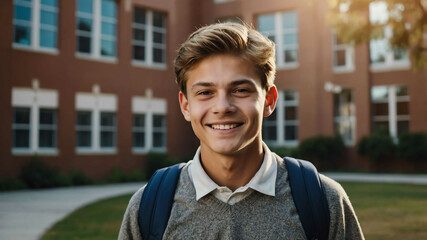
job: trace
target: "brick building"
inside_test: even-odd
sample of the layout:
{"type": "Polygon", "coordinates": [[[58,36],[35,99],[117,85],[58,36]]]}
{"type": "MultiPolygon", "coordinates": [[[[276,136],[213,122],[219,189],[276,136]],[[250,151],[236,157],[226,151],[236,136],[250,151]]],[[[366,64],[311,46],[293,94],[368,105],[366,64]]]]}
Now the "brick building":
{"type": "MultiPolygon", "coordinates": [[[[367,45],[356,47],[341,44],[335,37],[331,28],[325,24],[326,1],[224,0],[6,0],[0,2],[0,98],[2,116],[0,120],[0,177],[12,177],[18,175],[21,167],[35,155],[41,156],[44,161],[65,171],[79,169],[94,177],[103,177],[116,166],[128,171],[143,166],[148,152],[165,152],[173,156],[191,156],[198,145],[189,125],[180,114],[172,64],[176,50],[186,37],[198,27],[218,21],[236,21],[240,19],[251,24],[277,43],[277,73],[276,84],[280,92],[276,113],[264,121],[264,140],[273,146],[297,146],[302,140],[312,136],[340,134],[351,152],[359,139],[375,130],[379,126],[386,126],[393,137],[405,131],[427,131],[427,70],[413,72],[405,50],[389,52],[383,39],[370,42],[371,52],[367,45]]],[[[363,167],[363,161],[350,154],[348,165],[363,167]]],[[[381,11],[380,5],[371,11],[381,11]]]]}

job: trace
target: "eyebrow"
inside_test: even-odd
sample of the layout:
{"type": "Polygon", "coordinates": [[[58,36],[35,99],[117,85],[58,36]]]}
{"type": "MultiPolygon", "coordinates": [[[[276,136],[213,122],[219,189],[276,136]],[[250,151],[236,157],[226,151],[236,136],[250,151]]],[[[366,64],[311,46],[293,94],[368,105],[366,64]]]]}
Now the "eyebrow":
{"type": "MultiPolygon", "coordinates": [[[[240,79],[242,80],[237,80],[233,81],[227,85],[231,86],[237,86],[245,84],[255,85],[254,81],[253,80],[245,79],[240,79]]],[[[200,82],[193,84],[191,87],[191,89],[195,89],[194,88],[199,86],[204,87],[210,87],[215,86],[215,84],[211,82],[200,82]]]]}

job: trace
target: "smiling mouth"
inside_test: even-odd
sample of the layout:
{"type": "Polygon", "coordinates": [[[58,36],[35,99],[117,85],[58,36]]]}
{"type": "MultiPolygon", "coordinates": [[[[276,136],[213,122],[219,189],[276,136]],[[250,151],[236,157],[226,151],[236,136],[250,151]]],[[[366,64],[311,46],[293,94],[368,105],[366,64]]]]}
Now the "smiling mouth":
{"type": "Polygon", "coordinates": [[[216,130],[227,130],[235,128],[240,126],[244,124],[241,123],[239,124],[214,124],[208,125],[212,128],[216,130]]]}

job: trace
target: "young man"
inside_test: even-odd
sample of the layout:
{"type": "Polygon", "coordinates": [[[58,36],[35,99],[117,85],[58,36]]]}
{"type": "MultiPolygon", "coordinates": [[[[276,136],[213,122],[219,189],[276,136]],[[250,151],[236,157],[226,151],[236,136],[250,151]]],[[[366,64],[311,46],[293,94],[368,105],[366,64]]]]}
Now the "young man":
{"type": "MultiPolygon", "coordinates": [[[[174,202],[168,224],[162,239],[306,239],[292,196],[287,171],[283,159],[271,152],[262,140],[262,120],[273,112],[279,94],[274,84],[275,70],[275,55],[274,44],[255,30],[241,24],[225,23],[203,27],[192,34],[180,47],[175,63],[175,70],[177,82],[180,88],[179,97],[180,107],[185,119],[191,123],[194,132],[200,141],[200,146],[193,159],[187,163],[181,171],[174,198],[174,202]]],[[[363,239],[363,234],[348,197],[339,184],[321,174],[321,180],[326,192],[330,213],[329,239],[363,239]]],[[[138,225],[138,211],[144,186],[132,198],[126,211],[118,239],[142,239],[138,225]]]]}

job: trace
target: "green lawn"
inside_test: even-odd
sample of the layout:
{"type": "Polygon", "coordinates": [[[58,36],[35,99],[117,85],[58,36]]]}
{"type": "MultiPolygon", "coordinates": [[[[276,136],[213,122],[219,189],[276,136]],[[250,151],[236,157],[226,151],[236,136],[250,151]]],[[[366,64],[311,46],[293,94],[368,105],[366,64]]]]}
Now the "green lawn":
{"type": "MultiPolygon", "coordinates": [[[[352,202],[361,224],[366,239],[389,239],[403,239],[407,240],[416,239],[427,239],[427,186],[368,183],[342,183],[348,194],[352,202]]],[[[84,207],[74,212],[64,219],[53,226],[42,238],[42,240],[55,239],[55,240],[68,239],[117,239],[118,233],[123,215],[131,195],[123,196],[101,201],[84,207]]]]}

